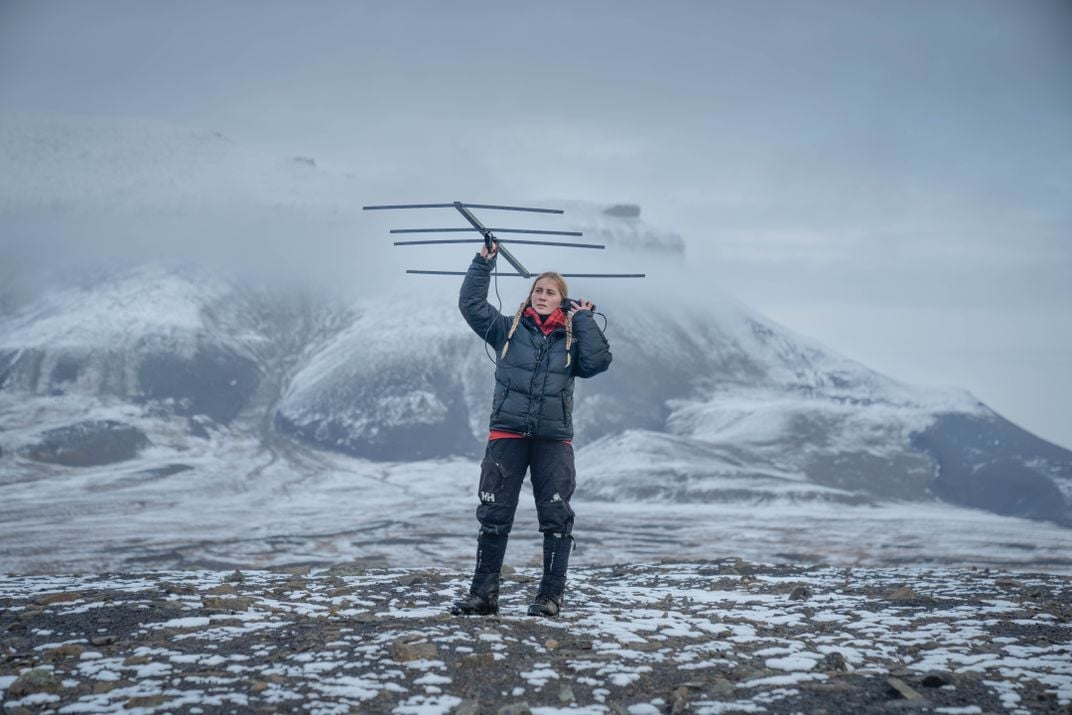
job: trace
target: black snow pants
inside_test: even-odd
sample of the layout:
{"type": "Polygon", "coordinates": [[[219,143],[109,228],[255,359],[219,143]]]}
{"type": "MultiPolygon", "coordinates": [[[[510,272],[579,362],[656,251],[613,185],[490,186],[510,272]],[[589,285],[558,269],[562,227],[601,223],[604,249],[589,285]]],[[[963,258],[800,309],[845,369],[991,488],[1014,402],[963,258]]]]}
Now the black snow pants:
{"type": "Polygon", "coordinates": [[[572,446],[562,441],[527,438],[489,440],[481,467],[479,491],[480,503],[475,514],[481,525],[481,535],[507,537],[512,527],[522,485],[526,471],[530,471],[540,529],[545,534],[571,534],[574,522],[574,513],[569,503],[575,489],[576,476],[572,446]]]}

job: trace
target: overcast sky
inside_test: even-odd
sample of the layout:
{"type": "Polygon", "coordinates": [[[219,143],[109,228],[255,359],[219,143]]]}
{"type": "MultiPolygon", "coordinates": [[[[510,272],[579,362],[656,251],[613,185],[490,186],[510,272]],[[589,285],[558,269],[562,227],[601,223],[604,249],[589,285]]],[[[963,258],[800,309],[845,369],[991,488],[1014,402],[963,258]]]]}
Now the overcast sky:
{"type": "Polygon", "coordinates": [[[312,155],[322,167],[358,174],[371,191],[354,203],[463,199],[473,201],[569,199],[639,203],[648,222],[683,235],[693,260],[709,264],[713,279],[763,313],[885,373],[914,383],[963,386],[1017,423],[1046,438],[1072,448],[1072,9],[1069,1],[943,0],[732,2],[180,2],[0,0],[0,109],[143,117],[222,132],[234,140],[279,156],[312,155]]]}

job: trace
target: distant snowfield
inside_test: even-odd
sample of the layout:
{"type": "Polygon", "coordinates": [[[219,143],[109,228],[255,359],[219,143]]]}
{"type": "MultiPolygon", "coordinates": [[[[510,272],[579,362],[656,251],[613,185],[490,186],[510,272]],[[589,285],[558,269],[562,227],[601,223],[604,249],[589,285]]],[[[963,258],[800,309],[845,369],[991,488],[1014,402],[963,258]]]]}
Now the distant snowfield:
{"type": "MultiPolygon", "coordinates": [[[[478,462],[464,458],[403,463],[377,463],[300,447],[266,450],[253,437],[229,436],[225,441],[176,435],[174,445],[152,447],[130,464],[71,469],[19,460],[19,468],[0,471],[0,524],[0,572],[51,573],[186,567],[253,568],[303,564],[324,566],[355,561],[380,566],[470,568],[475,546],[478,462]],[[169,474],[176,464],[191,468],[169,474]]],[[[577,516],[575,564],[590,565],[683,558],[707,559],[737,556],[755,561],[821,563],[840,565],[965,564],[1072,573],[1072,532],[1057,526],[941,504],[912,503],[863,506],[770,499],[761,503],[663,504],[573,500],[577,516]]],[[[531,492],[526,482],[506,562],[516,565],[536,565],[540,558],[540,542],[531,492]]],[[[586,452],[582,447],[577,460],[583,466],[586,452]]],[[[583,488],[586,475],[582,467],[578,479],[583,488]]],[[[0,399],[0,417],[6,413],[4,398],[0,399]]]]}

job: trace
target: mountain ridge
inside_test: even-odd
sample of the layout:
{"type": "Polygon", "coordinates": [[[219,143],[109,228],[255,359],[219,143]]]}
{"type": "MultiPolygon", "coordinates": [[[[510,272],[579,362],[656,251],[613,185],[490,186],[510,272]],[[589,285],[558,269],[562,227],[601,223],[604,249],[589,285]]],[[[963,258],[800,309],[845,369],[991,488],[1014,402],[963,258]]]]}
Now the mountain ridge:
{"type": "MultiPolygon", "coordinates": [[[[373,276],[354,299],[271,279],[287,272],[289,253],[271,260],[279,272],[236,271],[221,265],[131,259],[110,270],[99,265],[77,285],[23,295],[4,286],[0,319],[0,395],[9,400],[0,440],[6,470],[39,470],[27,456],[43,430],[75,425],[78,410],[58,409],[56,399],[85,400],[84,419],[113,419],[119,411],[154,444],[179,443],[175,429],[211,443],[239,437],[256,439],[264,455],[297,454],[290,443],[383,462],[478,457],[485,434],[492,372],[482,344],[456,313],[456,283],[384,278],[391,264],[378,249],[361,254],[356,281],[373,276]]],[[[605,459],[586,462],[587,494],[597,498],[756,501],[787,497],[852,502],[939,499],[996,512],[1072,524],[1072,452],[1033,438],[963,391],[915,388],[877,373],[753,312],[690,273],[681,237],[643,224],[638,211],[607,214],[607,205],[571,202],[568,220],[572,225],[595,227],[610,249],[597,260],[577,254],[576,266],[644,266],[652,279],[628,284],[575,283],[581,293],[597,292],[616,362],[607,374],[577,383],[576,417],[579,460],[617,443],[605,459]],[[675,443],[694,460],[667,471],[635,468],[670,456],[675,443]],[[671,485],[650,484],[655,474],[677,480],[671,485]]],[[[182,163],[184,142],[206,142],[201,133],[167,129],[165,147],[146,153],[157,127],[140,127],[128,143],[125,125],[110,130],[81,126],[50,145],[47,126],[35,128],[30,153],[17,152],[19,131],[4,130],[3,152],[12,160],[54,152],[51,172],[63,172],[60,157],[82,142],[102,142],[70,175],[38,180],[31,194],[6,193],[0,207],[26,232],[58,205],[77,204],[84,232],[62,240],[94,240],[117,219],[109,190],[122,189],[142,169],[160,177],[160,160],[182,163]],[[91,191],[77,188],[90,181],[96,156],[117,163],[91,191]],[[130,174],[108,189],[117,167],[130,174]]],[[[289,217],[273,245],[291,246],[298,237],[358,219],[346,199],[352,183],[306,162],[277,162],[230,155],[234,145],[211,137],[213,166],[227,167],[242,216],[235,241],[245,250],[260,245],[260,228],[283,203],[289,217]]],[[[207,234],[231,195],[221,182],[199,186],[153,201],[167,181],[142,185],[148,196],[125,194],[151,240],[155,226],[205,227],[207,234]]],[[[524,285],[503,281],[505,313],[524,285]]]]}

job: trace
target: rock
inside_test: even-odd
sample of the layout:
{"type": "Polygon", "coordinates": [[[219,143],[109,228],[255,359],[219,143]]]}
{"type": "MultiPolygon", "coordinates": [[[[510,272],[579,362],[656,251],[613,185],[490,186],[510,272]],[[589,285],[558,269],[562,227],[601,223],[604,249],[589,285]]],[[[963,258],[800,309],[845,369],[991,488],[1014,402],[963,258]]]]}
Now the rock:
{"type": "Polygon", "coordinates": [[[452,715],[479,715],[480,711],[478,702],[471,700],[463,700],[457,704],[452,712],[452,715]]]}
{"type": "Polygon", "coordinates": [[[624,648],[641,652],[654,652],[666,647],[668,645],[663,641],[643,641],[641,642],[631,642],[623,645],[624,648]]]}
{"type": "Polygon", "coordinates": [[[229,595],[237,595],[236,589],[228,583],[224,583],[205,592],[210,595],[216,596],[229,595]]]}
{"type": "Polygon", "coordinates": [[[234,583],[243,583],[245,580],[243,573],[237,569],[225,579],[226,581],[234,583]]]}
{"type": "Polygon", "coordinates": [[[711,681],[711,685],[716,694],[723,697],[729,697],[735,690],[736,686],[728,679],[722,676],[717,676],[711,681]]]}
{"type": "Polygon", "coordinates": [[[914,601],[920,598],[918,594],[912,589],[907,586],[898,588],[886,595],[887,600],[904,602],[905,601],[914,601]]]}
{"type": "Polygon", "coordinates": [[[67,644],[47,650],[43,654],[43,658],[47,661],[52,661],[61,660],[67,658],[78,658],[86,651],[86,647],[76,644],[67,644]]]}
{"type": "Polygon", "coordinates": [[[400,585],[408,587],[420,583],[429,583],[434,582],[439,578],[439,574],[433,570],[422,570],[404,574],[398,577],[397,581],[400,585]]]}
{"type": "Polygon", "coordinates": [[[92,638],[90,642],[94,646],[104,646],[116,644],[117,639],[115,636],[109,635],[105,635],[103,636],[99,636],[92,638]]]}
{"type": "Polygon", "coordinates": [[[219,598],[207,597],[202,599],[202,604],[204,608],[231,612],[248,610],[252,604],[252,599],[244,597],[224,598],[219,598]]]}
{"type": "Polygon", "coordinates": [[[145,655],[132,655],[123,660],[123,666],[130,666],[145,665],[152,662],[151,656],[145,655]]]}
{"type": "Polygon", "coordinates": [[[491,667],[495,662],[493,653],[480,653],[478,654],[468,654],[462,657],[459,662],[462,667],[485,668],[491,667]]]}
{"type": "Polygon", "coordinates": [[[40,442],[24,449],[26,457],[36,461],[77,467],[106,465],[131,459],[151,443],[145,434],[135,427],[112,420],[90,420],[42,432],[40,442]]]}
{"type": "Polygon", "coordinates": [[[57,693],[63,688],[50,671],[43,668],[39,668],[24,672],[10,685],[7,691],[11,696],[22,697],[37,693],[57,693]]]}
{"type": "Polygon", "coordinates": [[[307,576],[311,570],[311,566],[307,564],[300,564],[298,565],[282,566],[274,567],[270,569],[273,573],[277,573],[298,576],[307,576]]]}
{"type": "Polygon", "coordinates": [[[670,709],[671,715],[680,715],[685,712],[688,704],[688,689],[684,687],[678,687],[670,694],[670,709]]]}
{"type": "Polygon", "coordinates": [[[813,692],[826,694],[843,693],[853,690],[853,686],[844,680],[838,679],[832,679],[828,681],[801,683],[802,688],[813,692]]]}
{"type": "Polygon", "coordinates": [[[263,681],[254,681],[250,688],[251,693],[259,693],[269,688],[269,684],[263,681]]]}
{"type": "Polygon", "coordinates": [[[531,715],[532,712],[527,702],[523,702],[500,707],[496,712],[497,715],[531,715]]]}
{"type": "Polygon", "coordinates": [[[806,586],[798,585],[793,589],[789,595],[789,600],[804,600],[810,597],[810,592],[806,586]]]}
{"type": "Polygon", "coordinates": [[[369,569],[388,568],[389,565],[386,559],[381,557],[369,557],[352,561],[334,565],[328,570],[328,575],[341,576],[364,576],[369,569]]]}
{"type": "Polygon", "coordinates": [[[641,211],[640,205],[635,204],[616,204],[604,209],[603,214],[623,218],[639,218],[641,211]]]}
{"type": "MultiPolygon", "coordinates": [[[[888,712],[920,712],[927,713],[934,712],[926,699],[913,700],[895,699],[886,702],[883,709],[888,712]]],[[[995,715],[997,714],[987,712],[986,715],[995,715]]]]}
{"type": "Polygon", "coordinates": [[[921,682],[924,687],[935,688],[944,686],[952,683],[952,678],[950,674],[940,671],[928,671],[925,675],[921,682]]]}
{"type": "Polygon", "coordinates": [[[188,584],[178,583],[164,583],[160,585],[161,590],[168,594],[191,596],[199,595],[198,591],[195,587],[188,584]]]}
{"type": "Polygon", "coordinates": [[[559,690],[558,698],[560,702],[567,703],[571,703],[576,700],[575,695],[572,689],[569,685],[563,685],[559,690]]]}
{"type": "Polygon", "coordinates": [[[847,669],[847,664],[843,655],[839,652],[830,652],[825,655],[819,663],[819,669],[832,672],[845,672],[847,669]]]}
{"type": "Polygon", "coordinates": [[[380,704],[380,708],[362,708],[350,707],[349,713],[361,713],[362,715],[366,712],[393,712],[397,704],[398,695],[390,689],[385,687],[380,689],[376,696],[376,701],[380,704]]]}
{"type": "Polygon", "coordinates": [[[152,695],[150,696],[138,696],[130,698],[125,702],[125,707],[130,709],[139,708],[155,708],[163,704],[167,698],[163,695],[152,695]]]}
{"type": "Polygon", "coordinates": [[[1023,582],[1010,578],[999,578],[994,581],[995,586],[1010,589],[1022,589],[1024,586],[1023,582]]]}
{"type": "Polygon", "coordinates": [[[553,651],[558,649],[560,644],[557,640],[551,638],[546,641],[544,645],[547,650],[553,651]]]}
{"type": "Polygon", "coordinates": [[[433,643],[425,642],[407,643],[405,639],[400,639],[393,642],[390,647],[394,659],[401,662],[407,662],[415,660],[428,659],[433,659],[439,656],[437,646],[433,643]]]}
{"type": "Polygon", "coordinates": [[[82,600],[83,594],[76,592],[65,592],[63,593],[50,594],[39,598],[33,602],[37,605],[43,606],[61,603],[68,603],[82,600]]]}

